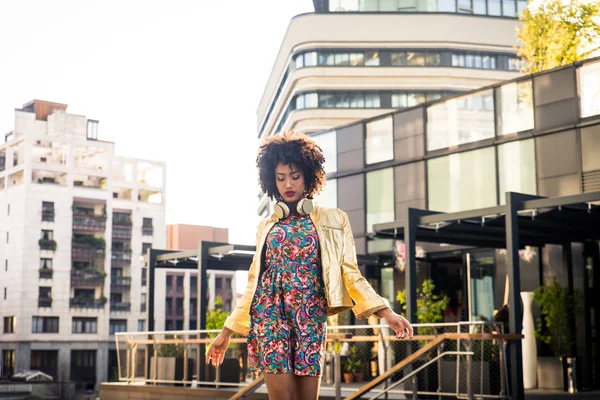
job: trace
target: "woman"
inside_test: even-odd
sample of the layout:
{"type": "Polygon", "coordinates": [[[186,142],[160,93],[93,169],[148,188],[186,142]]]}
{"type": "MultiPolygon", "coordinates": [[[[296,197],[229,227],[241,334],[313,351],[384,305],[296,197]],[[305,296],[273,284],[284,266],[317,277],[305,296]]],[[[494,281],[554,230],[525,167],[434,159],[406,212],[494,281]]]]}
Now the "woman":
{"type": "Polygon", "coordinates": [[[254,258],[248,274],[248,285],[242,298],[226,321],[223,329],[209,347],[206,360],[216,366],[221,365],[233,331],[248,337],[249,370],[263,373],[269,396],[273,399],[317,399],[323,368],[323,352],[326,342],[326,317],[352,308],[358,318],[365,319],[374,314],[385,319],[398,338],[412,337],[413,331],[409,322],[391,310],[384,299],[377,295],[358,269],[352,232],[346,214],[340,210],[313,206],[311,198],[320,192],[325,182],[324,158],[320,148],[305,134],[285,133],[268,138],[260,147],[257,162],[262,190],[270,197],[278,200],[274,214],[259,224],[254,258]]]}

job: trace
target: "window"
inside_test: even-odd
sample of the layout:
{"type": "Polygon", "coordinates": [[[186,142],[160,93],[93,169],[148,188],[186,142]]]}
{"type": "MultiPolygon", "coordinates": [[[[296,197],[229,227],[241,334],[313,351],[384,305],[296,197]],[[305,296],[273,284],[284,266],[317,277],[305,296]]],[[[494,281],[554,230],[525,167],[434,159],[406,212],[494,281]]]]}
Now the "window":
{"type": "Polygon", "coordinates": [[[388,168],[370,172],[366,173],[367,211],[366,219],[368,232],[372,232],[374,224],[393,221],[395,213],[394,188],[394,177],[393,168],[388,168]]]}
{"type": "Polygon", "coordinates": [[[495,156],[494,148],[490,147],[478,150],[455,154],[429,160],[427,164],[428,198],[428,209],[443,212],[453,212],[494,206],[497,202],[496,189],[495,156]]]}
{"type": "Polygon", "coordinates": [[[173,289],[173,275],[167,275],[166,280],[166,289],[167,293],[171,292],[173,289]]]}
{"type": "MultiPolygon", "coordinates": [[[[592,125],[581,129],[582,166],[582,169],[584,173],[600,171],[600,157],[598,157],[600,150],[600,125],[592,125]]],[[[584,178],[584,187],[586,182],[584,178]]]]}
{"type": "Polygon", "coordinates": [[[42,221],[51,222],[55,221],[54,220],[54,203],[52,202],[42,202],[42,221]]]}
{"type": "Polygon", "coordinates": [[[32,316],[32,333],[59,333],[59,317],[48,317],[32,316]]]}
{"type": "Polygon", "coordinates": [[[488,15],[496,16],[500,16],[501,14],[501,0],[488,0],[488,15]]]}
{"type": "Polygon", "coordinates": [[[9,243],[10,236],[8,231],[7,230],[6,237],[6,243],[9,243]]]}
{"type": "Polygon", "coordinates": [[[147,294],[145,293],[141,293],[140,302],[140,312],[146,312],[146,308],[147,304],[146,305],[147,298],[147,294]]]}
{"type": "Polygon", "coordinates": [[[176,292],[179,293],[183,293],[184,289],[184,276],[176,276],[176,292]]]}
{"type": "Polygon", "coordinates": [[[173,310],[173,298],[171,297],[167,297],[166,300],[166,306],[165,304],[166,311],[166,315],[172,315],[173,313],[172,308],[173,310]]]}
{"type": "Polygon", "coordinates": [[[371,164],[393,159],[393,124],[392,117],[387,117],[366,123],[366,163],[371,164]]]}
{"type": "Polygon", "coordinates": [[[42,239],[47,240],[53,240],[53,231],[51,230],[42,230],[42,239]]]}
{"type": "Polygon", "coordinates": [[[9,317],[4,317],[4,333],[15,333],[16,331],[16,317],[14,316],[7,316],[9,317]]]}
{"type": "Polygon", "coordinates": [[[197,276],[190,276],[190,296],[194,296],[197,295],[198,285],[198,280],[197,276]]]}
{"type": "Polygon", "coordinates": [[[335,208],[337,207],[337,181],[334,179],[327,180],[327,181],[320,194],[315,197],[316,202],[321,206],[335,208]]]}
{"type": "Polygon", "coordinates": [[[367,66],[379,66],[380,64],[379,52],[373,51],[369,52],[365,52],[365,58],[364,65],[367,66]]]}
{"type": "Polygon", "coordinates": [[[138,327],[137,331],[140,332],[144,332],[146,330],[145,325],[145,319],[139,319],[138,322],[138,327]]]}
{"type": "Polygon", "coordinates": [[[425,64],[425,60],[424,53],[420,52],[407,52],[406,55],[406,61],[408,66],[424,66],[425,64]]]}
{"type": "Polygon", "coordinates": [[[72,324],[72,333],[78,333],[93,334],[97,333],[97,318],[83,318],[73,317],[72,324]]]}
{"type": "Polygon", "coordinates": [[[314,135],[311,137],[322,150],[323,154],[325,158],[325,173],[333,173],[337,171],[337,134],[335,130],[320,134],[314,135]]]}
{"type": "Polygon", "coordinates": [[[142,230],[143,235],[147,235],[151,236],[153,233],[153,223],[152,218],[143,218],[143,223],[142,230]]]}
{"type": "Polygon", "coordinates": [[[39,287],[38,300],[38,307],[51,307],[52,305],[51,287],[39,287]]]}
{"type": "Polygon", "coordinates": [[[534,118],[533,101],[532,80],[522,81],[503,85],[499,90],[500,105],[499,110],[500,114],[499,119],[499,135],[504,135],[529,130],[534,128],[534,118]]]}
{"type": "Polygon", "coordinates": [[[2,376],[6,377],[10,377],[14,374],[15,364],[15,350],[6,350],[6,349],[2,351],[3,356],[2,357],[2,376]]]}
{"type": "Polygon", "coordinates": [[[8,204],[7,207],[7,214],[9,217],[10,213],[10,204],[8,204]]]}
{"type": "Polygon", "coordinates": [[[142,269],[141,267],[141,280],[142,286],[146,286],[147,284],[147,268],[143,267],[142,269]]]}
{"type": "Polygon", "coordinates": [[[600,114],[600,103],[598,100],[600,97],[600,62],[595,62],[582,66],[579,70],[579,88],[581,107],[581,117],[584,118],[600,114]]]}
{"type": "Polygon", "coordinates": [[[5,262],[5,271],[9,270],[8,269],[8,259],[6,259],[5,262]]]}
{"type": "Polygon", "coordinates": [[[4,291],[4,300],[7,300],[7,289],[5,286],[4,291]]]}
{"type": "Polygon", "coordinates": [[[523,60],[517,57],[509,57],[508,60],[508,70],[515,71],[520,71],[523,65],[523,60]]]}
{"type": "Polygon", "coordinates": [[[115,320],[111,319],[109,322],[109,334],[112,335],[119,332],[126,332],[127,330],[127,320],[121,320],[123,319],[115,320]]]}
{"type": "Polygon", "coordinates": [[[184,299],[182,298],[176,298],[176,315],[178,316],[182,316],[183,314],[183,307],[184,299]]]}
{"type": "Polygon", "coordinates": [[[92,120],[88,120],[87,123],[87,137],[88,139],[97,140],[98,138],[98,121],[92,120]]]}
{"type": "Polygon", "coordinates": [[[512,17],[516,17],[517,13],[515,0],[503,0],[503,7],[502,5],[503,11],[503,15],[505,16],[512,17]]]}
{"type": "Polygon", "coordinates": [[[535,154],[534,139],[519,141],[508,143],[498,146],[499,170],[499,200],[500,204],[505,204],[505,193],[511,191],[515,192],[535,195],[537,193],[536,186],[536,175],[535,154]]]}
{"type": "Polygon", "coordinates": [[[58,360],[58,350],[31,350],[31,370],[38,370],[57,378],[58,360]]]}
{"type": "Polygon", "coordinates": [[[53,268],[53,260],[48,258],[41,258],[40,261],[40,269],[43,270],[52,270],[53,268]]]}
{"type": "Polygon", "coordinates": [[[198,312],[197,307],[198,305],[197,298],[193,298],[191,299],[190,300],[190,316],[193,317],[197,317],[198,312]]]}
{"type": "Polygon", "coordinates": [[[427,108],[427,150],[431,151],[460,145],[486,139],[493,138],[495,133],[494,119],[493,95],[491,89],[478,93],[448,100],[431,106],[427,108]]]}

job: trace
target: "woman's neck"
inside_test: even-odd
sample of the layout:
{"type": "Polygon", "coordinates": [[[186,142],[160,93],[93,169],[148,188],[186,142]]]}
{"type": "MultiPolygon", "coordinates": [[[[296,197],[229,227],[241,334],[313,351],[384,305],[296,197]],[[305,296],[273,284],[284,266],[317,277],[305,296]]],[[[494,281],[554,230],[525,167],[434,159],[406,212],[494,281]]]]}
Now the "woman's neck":
{"type": "Polygon", "coordinates": [[[285,203],[288,207],[290,211],[290,216],[294,216],[298,215],[297,208],[298,201],[294,201],[296,202],[285,202],[285,203]]]}

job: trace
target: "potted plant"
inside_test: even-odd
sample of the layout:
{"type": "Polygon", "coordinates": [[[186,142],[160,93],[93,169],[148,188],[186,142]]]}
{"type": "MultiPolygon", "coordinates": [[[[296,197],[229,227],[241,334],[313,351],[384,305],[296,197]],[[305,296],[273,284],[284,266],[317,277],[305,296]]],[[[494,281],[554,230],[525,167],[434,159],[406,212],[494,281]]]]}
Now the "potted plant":
{"type": "Polygon", "coordinates": [[[566,370],[567,366],[567,359],[576,356],[572,352],[572,347],[576,340],[570,323],[580,311],[580,294],[577,290],[572,296],[567,288],[562,286],[554,280],[550,285],[538,287],[534,292],[534,301],[539,305],[541,316],[536,319],[536,337],[543,343],[547,344],[555,357],[538,357],[538,387],[542,389],[552,389],[567,390],[566,370]]]}
{"type": "Polygon", "coordinates": [[[351,383],[352,381],[361,382],[363,378],[361,368],[362,370],[362,362],[358,356],[358,347],[355,345],[351,345],[348,350],[344,364],[344,381],[347,383],[351,383]]]}

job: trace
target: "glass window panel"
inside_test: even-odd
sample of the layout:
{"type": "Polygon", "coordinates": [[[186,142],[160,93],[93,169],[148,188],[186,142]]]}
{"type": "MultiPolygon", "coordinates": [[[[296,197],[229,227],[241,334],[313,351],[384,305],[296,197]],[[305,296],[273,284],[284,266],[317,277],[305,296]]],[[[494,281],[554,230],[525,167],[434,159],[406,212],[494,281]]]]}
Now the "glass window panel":
{"type": "Polygon", "coordinates": [[[515,0],[503,0],[503,15],[505,16],[512,17],[516,17],[516,5],[515,0]]]}
{"type": "Polygon", "coordinates": [[[456,12],[456,0],[438,0],[438,11],[443,12],[456,12]]]}
{"type": "Polygon", "coordinates": [[[427,93],[426,95],[426,99],[427,101],[431,101],[441,99],[442,96],[441,93],[427,93]]]}
{"type": "Polygon", "coordinates": [[[304,59],[303,54],[302,54],[295,56],[295,67],[296,69],[303,68],[304,66],[304,59]]]}
{"type": "Polygon", "coordinates": [[[581,117],[584,118],[600,114],[600,62],[595,62],[582,66],[579,70],[579,88],[581,99],[581,117]]]}
{"type": "Polygon", "coordinates": [[[582,164],[583,172],[591,172],[600,171],[600,157],[597,156],[600,154],[600,125],[593,125],[595,126],[586,127],[581,129],[582,164]]]}
{"type": "Polygon", "coordinates": [[[407,106],[410,107],[415,106],[419,104],[421,104],[425,102],[426,96],[424,93],[408,93],[407,96],[407,106]]]}
{"type": "Polygon", "coordinates": [[[391,117],[387,117],[373,121],[366,124],[366,163],[371,164],[393,159],[393,122],[391,117]]]}
{"type": "Polygon", "coordinates": [[[319,108],[334,108],[335,106],[335,95],[333,94],[325,94],[321,93],[320,95],[319,93],[319,108]]]}
{"type": "Polygon", "coordinates": [[[408,106],[407,103],[407,97],[406,93],[395,93],[397,94],[392,94],[391,100],[393,109],[394,108],[405,108],[408,106]]]}
{"type": "Polygon", "coordinates": [[[431,53],[429,51],[426,55],[425,62],[427,66],[437,66],[441,65],[441,55],[438,53],[431,53]]]}
{"type": "Polygon", "coordinates": [[[398,11],[398,0],[379,0],[379,10],[385,12],[393,12],[398,11]]]}
{"type": "Polygon", "coordinates": [[[312,138],[315,142],[321,149],[325,158],[325,173],[331,173],[336,172],[337,168],[337,134],[335,130],[324,133],[312,136],[312,138]]]}
{"type": "Polygon", "coordinates": [[[323,52],[319,52],[319,56],[318,63],[320,65],[334,65],[334,55],[333,53],[323,52]]]}
{"type": "Polygon", "coordinates": [[[483,15],[487,14],[486,0],[473,0],[473,10],[474,14],[483,15]]]}
{"type": "Polygon", "coordinates": [[[406,66],[407,64],[407,57],[406,53],[391,53],[391,62],[392,66],[406,66]]]}
{"type": "Polygon", "coordinates": [[[461,54],[453,54],[452,57],[452,66],[457,67],[464,67],[465,65],[465,55],[461,54]]]}
{"type": "Polygon", "coordinates": [[[336,101],[335,107],[338,108],[349,108],[350,106],[350,95],[346,93],[340,93],[335,96],[335,103],[336,101]]]}
{"type": "Polygon", "coordinates": [[[379,0],[359,0],[359,10],[368,12],[373,11],[378,11],[379,9],[378,4],[379,0]]]}
{"type": "Polygon", "coordinates": [[[305,99],[304,95],[300,95],[296,97],[296,104],[295,109],[297,110],[304,109],[305,107],[305,99]]]}
{"type": "Polygon", "coordinates": [[[500,88],[500,107],[499,134],[503,135],[534,129],[533,91],[532,93],[532,80],[517,82],[504,85],[500,88]]]}
{"type": "Polygon", "coordinates": [[[454,212],[487,207],[496,206],[496,180],[494,147],[454,154],[429,160],[427,167],[429,204],[428,209],[443,212],[454,212]]]}
{"type": "Polygon", "coordinates": [[[304,98],[305,108],[318,108],[319,102],[319,98],[317,93],[307,93],[309,94],[304,94],[304,98]]]}
{"type": "Polygon", "coordinates": [[[366,52],[365,55],[365,66],[379,66],[380,64],[379,52],[366,52]]]}
{"type": "Polygon", "coordinates": [[[304,54],[304,66],[316,66],[318,62],[318,60],[317,53],[313,51],[314,52],[309,52],[304,54]]]}
{"type": "Polygon", "coordinates": [[[386,253],[390,254],[393,250],[393,246],[394,242],[392,239],[377,239],[373,240],[367,240],[367,251],[369,254],[386,253]]]}
{"type": "Polygon", "coordinates": [[[527,139],[529,140],[517,141],[498,146],[499,170],[499,176],[500,204],[505,204],[505,193],[510,191],[527,194],[536,195],[536,173],[535,156],[534,139],[527,139]]]}
{"type": "Polygon", "coordinates": [[[395,206],[394,195],[394,182],[393,167],[380,170],[373,171],[366,173],[367,211],[366,221],[367,223],[367,231],[372,233],[374,224],[394,221],[394,210],[395,206]]]}
{"type": "Polygon", "coordinates": [[[407,61],[409,66],[424,66],[425,64],[425,58],[423,53],[415,52],[407,52],[407,61]]]}
{"type": "Polygon", "coordinates": [[[359,7],[359,0],[343,0],[335,1],[335,0],[330,2],[334,4],[334,8],[335,9],[331,10],[332,6],[330,3],[330,10],[333,11],[358,11],[359,7]]]}
{"type": "Polygon", "coordinates": [[[362,53],[351,53],[350,56],[350,65],[353,66],[362,66],[364,63],[364,54],[362,53]]]}
{"type": "Polygon", "coordinates": [[[340,65],[349,65],[349,54],[345,53],[336,53],[335,56],[335,65],[339,66],[340,65]]]}
{"type": "Polygon", "coordinates": [[[350,107],[353,108],[364,108],[365,106],[365,101],[364,94],[362,93],[353,93],[352,95],[351,93],[350,107]]]}
{"type": "Polygon", "coordinates": [[[482,56],[480,55],[475,55],[474,58],[474,67],[479,69],[482,68],[482,56]]]}
{"type": "Polygon", "coordinates": [[[494,118],[492,90],[487,90],[482,92],[445,101],[431,106],[427,108],[427,150],[429,151],[451,147],[487,139],[494,137],[494,118]]]}
{"type": "Polygon", "coordinates": [[[470,54],[467,54],[465,59],[466,63],[467,64],[465,64],[467,68],[473,68],[475,64],[474,59],[474,55],[470,54]]]}
{"type": "Polygon", "coordinates": [[[365,107],[368,108],[380,108],[380,95],[378,94],[366,94],[365,97],[365,107]]]}
{"type": "Polygon", "coordinates": [[[519,16],[523,11],[524,11],[527,6],[527,0],[517,0],[517,12],[519,16]]]}
{"type": "Polygon", "coordinates": [[[500,0],[488,0],[488,15],[496,16],[500,16],[501,14],[501,5],[500,0]]]}
{"type": "Polygon", "coordinates": [[[473,4],[472,0],[458,0],[458,10],[459,12],[472,13],[473,11],[473,4]]]}
{"type": "Polygon", "coordinates": [[[334,179],[327,181],[320,194],[315,196],[315,200],[318,205],[326,207],[337,208],[337,181],[334,179]]]}

